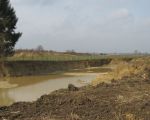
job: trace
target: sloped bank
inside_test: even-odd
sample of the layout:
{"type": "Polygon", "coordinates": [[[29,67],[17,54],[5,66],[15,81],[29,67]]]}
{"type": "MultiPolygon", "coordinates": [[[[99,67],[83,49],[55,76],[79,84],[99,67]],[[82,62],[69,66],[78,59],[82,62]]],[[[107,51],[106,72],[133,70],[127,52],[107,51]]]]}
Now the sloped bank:
{"type": "Polygon", "coordinates": [[[101,59],[99,60],[92,60],[76,61],[9,61],[5,62],[5,67],[7,70],[9,75],[12,76],[18,76],[35,75],[44,75],[59,71],[65,71],[75,69],[81,69],[89,67],[94,67],[101,66],[105,64],[109,64],[111,61],[111,59],[101,59]]]}

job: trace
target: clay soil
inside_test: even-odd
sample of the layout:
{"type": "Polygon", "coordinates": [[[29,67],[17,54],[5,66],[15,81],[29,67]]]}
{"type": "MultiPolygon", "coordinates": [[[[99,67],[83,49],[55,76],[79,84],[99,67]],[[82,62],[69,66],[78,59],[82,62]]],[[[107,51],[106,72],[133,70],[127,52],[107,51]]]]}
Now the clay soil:
{"type": "Polygon", "coordinates": [[[150,120],[150,79],[144,79],[140,76],[125,77],[118,81],[112,80],[111,84],[102,83],[96,86],[88,86],[73,90],[65,89],[56,91],[48,95],[43,96],[36,101],[31,103],[23,103],[25,102],[16,103],[8,107],[0,107],[0,120],[150,120]]]}

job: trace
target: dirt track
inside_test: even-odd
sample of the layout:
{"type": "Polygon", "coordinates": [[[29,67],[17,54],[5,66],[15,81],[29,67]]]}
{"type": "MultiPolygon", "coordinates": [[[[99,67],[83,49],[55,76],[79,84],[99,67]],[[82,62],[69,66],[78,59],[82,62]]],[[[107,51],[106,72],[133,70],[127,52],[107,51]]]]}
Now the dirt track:
{"type": "Polygon", "coordinates": [[[77,91],[62,90],[56,91],[49,95],[45,95],[43,96],[35,102],[31,103],[16,103],[9,107],[0,107],[0,120],[48,120],[52,119],[59,120],[149,120],[150,118],[150,79],[143,80],[140,76],[135,76],[131,78],[126,77],[119,81],[114,81],[110,84],[102,83],[94,87],[90,86],[85,87],[81,88],[77,91]]]}

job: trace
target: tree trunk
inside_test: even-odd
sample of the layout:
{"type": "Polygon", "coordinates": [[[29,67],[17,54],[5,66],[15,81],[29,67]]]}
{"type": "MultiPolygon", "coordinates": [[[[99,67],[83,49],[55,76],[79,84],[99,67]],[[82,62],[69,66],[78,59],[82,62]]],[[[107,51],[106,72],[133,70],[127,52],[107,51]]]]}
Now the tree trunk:
{"type": "Polygon", "coordinates": [[[6,68],[5,69],[5,64],[4,60],[5,62],[4,58],[1,57],[0,60],[0,78],[7,77],[8,76],[8,72],[6,68]]]}

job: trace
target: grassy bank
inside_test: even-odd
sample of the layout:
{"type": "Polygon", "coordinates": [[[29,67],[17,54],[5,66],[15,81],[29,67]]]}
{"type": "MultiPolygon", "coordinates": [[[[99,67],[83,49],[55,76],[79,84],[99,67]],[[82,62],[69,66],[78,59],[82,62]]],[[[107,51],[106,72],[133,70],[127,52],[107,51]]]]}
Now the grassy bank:
{"type": "MultiPolygon", "coordinates": [[[[77,55],[75,58],[66,58],[66,60],[64,59],[66,55],[61,53],[61,57],[60,54],[54,55],[53,54],[53,58],[57,57],[55,56],[59,56],[59,58],[55,59],[49,59],[45,58],[48,56],[46,53],[40,55],[36,55],[35,53],[34,58],[29,58],[30,54],[23,54],[23,55],[20,53],[19,55],[17,54],[16,56],[16,54],[12,57],[11,58],[7,58],[4,63],[6,65],[2,67],[0,65],[0,75],[2,76],[6,76],[6,71],[9,76],[19,76],[38,75],[46,75],[54,72],[61,71],[65,71],[75,69],[81,69],[89,67],[94,67],[101,66],[107,64],[109,64],[112,60],[117,62],[119,61],[123,61],[128,62],[132,60],[133,59],[141,57],[142,56],[106,56],[106,54],[104,58],[104,56],[98,56],[91,58],[89,57],[91,56],[85,57],[85,55],[77,55]],[[80,58],[76,59],[77,56],[80,58]],[[25,57],[23,57],[25,55],[27,56],[25,57]]],[[[72,54],[71,56],[73,56],[72,54]]]]}
{"type": "Polygon", "coordinates": [[[104,54],[88,53],[84,53],[68,52],[62,52],[48,51],[44,51],[28,50],[17,50],[15,54],[12,56],[7,58],[7,61],[77,61],[88,60],[92,60],[109,59],[126,59],[130,60],[130,59],[139,57],[148,56],[146,55],[141,55],[143,54],[139,55],[133,54],[116,55],[104,54]]]}
{"type": "MultiPolygon", "coordinates": [[[[65,53],[58,52],[40,51],[28,50],[25,50],[21,51],[17,51],[12,57],[8,57],[5,61],[5,70],[9,75],[10,76],[19,76],[38,75],[43,75],[59,71],[65,71],[73,69],[82,69],[88,67],[92,67],[101,66],[105,64],[109,64],[111,60],[116,60],[127,61],[127,62],[132,60],[133,59],[138,58],[144,56],[142,55],[115,55],[99,54],[79,53],[71,53],[63,52],[65,53]]],[[[3,67],[0,67],[1,70],[0,73],[0,75],[4,73],[4,69],[1,69],[3,67]]]]}
{"type": "Polygon", "coordinates": [[[142,73],[143,73],[142,77],[145,78],[150,77],[150,75],[147,71],[146,73],[145,70],[149,70],[150,68],[150,57],[143,57],[139,58],[136,58],[135,60],[135,58],[129,61],[120,60],[116,59],[113,59],[109,65],[106,67],[109,67],[113,69],[112,71],[111,71],[107,74],[102,75],[98,76],[97,77],[94,81],[93,79],[93,85],[96,85],[103,81],[108,81],[108,82],[112,80],[119,80],[123,78],[124,77],[129,77],[134,75],[138,75],[142,73]]]}
{"type": "Polygon", "coordinates": [[[103,59],[106,56],[104,55],[94,54],[82,53],[78,53],[62,52],[56,52],[42,51],[28,50],[24,50],[22,51],[16,51],[16,52],[13,56],[8,58],[7,60],[10,61],[74,61],[89,60],[103,59]]]}

